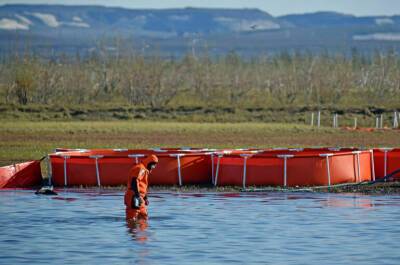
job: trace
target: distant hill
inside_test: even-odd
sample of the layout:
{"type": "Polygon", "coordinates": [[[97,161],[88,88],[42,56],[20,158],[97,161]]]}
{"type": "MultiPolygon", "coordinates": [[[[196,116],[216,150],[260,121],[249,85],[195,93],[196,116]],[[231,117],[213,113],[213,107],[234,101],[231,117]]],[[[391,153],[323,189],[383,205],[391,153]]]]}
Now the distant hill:
{"type": "Polygon", "coordinates": [[[400,26],[400,16],[384,17],[357,17],[352,15],[348,15],[334,12],[317,12],[317,13],[294,15],[281,16],[279,19],[287,21],[293,24],[294,26],[299,27],[317,28],[324,27],[373,27],[400,26]]]}
{"type": "Polygon", "coordinates": [[[30,5],[2,5],[0,9],[0,48],[5,53],[29,43],[31,49],[40,52],[50,49],[63,52],[86,52],[97,48],[100,42],[104,42],[108,48],[115,48],[115,39],[144,52],[158,51],[163,54],[180,54],[206,48],[214,55],[234,50],[240,53],[251,55],[287,50],[330,51],[346,51],[352,48],[358,48],[367,52],[377,49],[393,48],[399,50],[400,38],[400,16],[382,17],[359,17],[331,12],[322,12],[274,17],[267,13],[258,9],[215,9],[195,8],[173,9],[129,9],[94,6],[30,5]]]}
{"type": "Polygon", "coordinates": [[[283,26],[279,20],[260,10],[256,9],[231,10],[227,9],[198,9],[194,8],[158,10],[154,9],[133,10],[120,8],[113,8],[97,6],[72,6],[50,5],[5,5],[0,8],[0,29],[7,30],[28,30],[32,31],[62,29],[82,29],[102,31],[109,31],[116,30],[122,32],[128,32],[136,35],[167,36],[198,33],[205,34],[223,32],[239,32],[257,30],[262,30],[281,29],[283,26]]]}

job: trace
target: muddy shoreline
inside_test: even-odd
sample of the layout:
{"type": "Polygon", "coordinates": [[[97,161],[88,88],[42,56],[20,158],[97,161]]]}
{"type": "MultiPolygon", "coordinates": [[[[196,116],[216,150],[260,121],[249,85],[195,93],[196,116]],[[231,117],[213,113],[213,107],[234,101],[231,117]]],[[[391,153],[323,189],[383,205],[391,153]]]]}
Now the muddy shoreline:
{"type": "Polygon", "coordinates": [[[400,182],[387,182],[385,183],[380,183],[368,184],[364,183],[358,184],[347,184],[328,187],[295,187],[291,188],[273,187],[248,187],[246,188],[230,186],[226,187],[199,186],[167,187],[158,186],[150,188],[150,191],[163,192],[180,192],[184,193],[186,192],[190,193],[194,192],[198,193],[209,192],[241,192],[246,193],[269,192],[283,192],[287,193],[304,192],[308,192],[313,193],[317,192],[328,193],[353,193],[375,195],[400,195],[400,182]]]}
{"type": "MultiPolygon", "coordinates": [[[[346,184],[327,187],[292,187],[288,188],[276,187],[247,187],[246,189],[236,186],[216,187],[208,185],[173,186],[152,186],[148,188],[150,193],[154,192],[158,193],[163,192],[170,193],[168,192],[185,193],[195,193],[199,194],[206,193],[258,193],[265,192],[288,193],[304,192],[317,193],[349,193],[371,195],[400,195],[400,181],[394,182],[382,182],[370,184],[371,183],[350,184],[346,184]]],[[[101,188],[101,190],[108,191],[124,191],[126,186],[120,186],[114,187],[106,186],[101,188]]],[[[75,189],[83,190],[88,189],[92,189],[95,187],[77,186],[68,188],[72,190],[75,189]]],[[[64,188],[58,187],[54,188],[59,191],[64,188]]]]}

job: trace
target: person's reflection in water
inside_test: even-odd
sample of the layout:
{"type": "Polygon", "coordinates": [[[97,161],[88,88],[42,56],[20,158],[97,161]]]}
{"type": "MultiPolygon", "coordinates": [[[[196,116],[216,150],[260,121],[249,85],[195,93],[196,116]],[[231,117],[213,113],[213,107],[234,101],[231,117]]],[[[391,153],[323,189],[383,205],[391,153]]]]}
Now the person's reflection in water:
{"type": "Polygon", "coordinates": [[[147,230],[148,226],[147,218],[129,218],[128,214],[127,212],[126,220],[126,224],[128,229],[128,233],[132,236],[133,239],[140,242],[144,242],[147,241],[148,237],[146,231],[147,230]]]}

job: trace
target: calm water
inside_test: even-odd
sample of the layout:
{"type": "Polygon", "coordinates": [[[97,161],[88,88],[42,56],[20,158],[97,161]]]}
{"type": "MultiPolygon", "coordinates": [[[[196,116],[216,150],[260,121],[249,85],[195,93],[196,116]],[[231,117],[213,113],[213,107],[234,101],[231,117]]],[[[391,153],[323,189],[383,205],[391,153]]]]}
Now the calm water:
{"type": "Polygon", "coordinates": [[[223,263],[256,264],[400,264],[400,253],[398,246],[400,239],[400,196],[375,196],[296,193],[287,194],[277,193],[249,194],[205,194],[153,193],[150,197],[150,220],[135,226],[128,226],[125,220],[122,192],[60,190],[58,196],[48,197],[34,195],[32,191],[0,191],[0,264],[180,264],[219,264],[223,263]]]}

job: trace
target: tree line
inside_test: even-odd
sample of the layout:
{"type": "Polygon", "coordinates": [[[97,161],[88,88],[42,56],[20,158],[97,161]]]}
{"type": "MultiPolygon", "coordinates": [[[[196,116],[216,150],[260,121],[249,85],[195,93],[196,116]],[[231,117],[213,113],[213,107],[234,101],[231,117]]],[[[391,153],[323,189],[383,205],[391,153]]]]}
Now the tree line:
{"type": "Polygon", "coordinates": [[[399,106],[400,84],[400,57],[394,52],[377,52],[369,57],[354,53],[350,55],[340,54],[333,55],[325,54],[316,55],[304,53],[283,53],[272,56],[263,55],[257,58],[243,58],[234,52],[214,59],[205,53],[199,56],[189,54],[181,58],[163,58],[157,55],[149,56],[134,53],[124,56],[117,56],[113,54],[95,53],[83,58],[79,56],[65,57],[60,56],[55,59],[45,59],[28,53],[12,55],[2,59],[0,63],[0,101],[4,104],[15,104],[26,105],[30,104],[77,105],[103,104],[128,105],[156,108],[192,105],[198,106],[269,107],[310,106],[323,106],[330,105],[359,107],[364,106],[399,106]]]}

